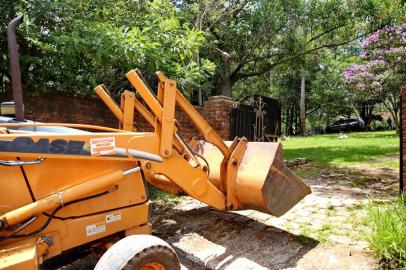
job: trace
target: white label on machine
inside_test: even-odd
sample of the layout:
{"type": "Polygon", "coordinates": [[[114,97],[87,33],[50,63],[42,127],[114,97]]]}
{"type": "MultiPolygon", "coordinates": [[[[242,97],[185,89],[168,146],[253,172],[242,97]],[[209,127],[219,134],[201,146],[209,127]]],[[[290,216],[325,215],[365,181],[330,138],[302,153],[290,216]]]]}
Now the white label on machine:
{"type": "Polygon", "coordinates": [[[121,220],[121,214],[120,212],[118,213],[114,213],[106,215],[106,223],[109,223],[119,221],[121,220]]]}
{"type": "Polygon", "coordinates": [[[98,138],[90,139],[90,143],[91,153],[92,156],[96,155],[97,156],[103,155],[114,154],[115,152],[115,137],[106,137],[102,138],[98,138]]]}
{"type": "Polygon", "coordinates": [[[106,224],[103,222],[99,222],[101,223],[93,224],[86,226],[86,235],[89,236],[90,236],[101,233],[105,231],[106,231],[106,224]]]}

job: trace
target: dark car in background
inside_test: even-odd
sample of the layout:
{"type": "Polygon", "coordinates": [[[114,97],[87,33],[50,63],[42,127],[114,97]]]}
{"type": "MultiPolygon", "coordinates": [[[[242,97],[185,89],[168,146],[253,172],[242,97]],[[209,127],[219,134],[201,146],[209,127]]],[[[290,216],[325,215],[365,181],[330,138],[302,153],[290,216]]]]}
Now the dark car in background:
{"type": "Polygon", "coordinates": [[[327,126],[325,132],[328,133],[350,132],[355,131],[361,131],[365,130],[365,125],[364,121],[360,118],[353,118],[349,119],[341,119],[337,121],[331,125],[327,126]]]}

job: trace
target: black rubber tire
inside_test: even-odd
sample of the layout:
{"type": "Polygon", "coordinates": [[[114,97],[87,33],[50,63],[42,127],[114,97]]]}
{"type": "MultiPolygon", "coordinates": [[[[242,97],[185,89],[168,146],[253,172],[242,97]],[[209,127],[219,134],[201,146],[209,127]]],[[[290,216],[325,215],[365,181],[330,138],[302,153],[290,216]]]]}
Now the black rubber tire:
{"type": "Polygon", "coordinates": [[[137,270],[146,263],[155,262],[160,264],[165,267],[165,270],[180,270],[180,264],[176,252],[164,241],[157,237],[150,235],[131,235],[120,240],[105,252],[96,265],[94,270],[137,270]]]}

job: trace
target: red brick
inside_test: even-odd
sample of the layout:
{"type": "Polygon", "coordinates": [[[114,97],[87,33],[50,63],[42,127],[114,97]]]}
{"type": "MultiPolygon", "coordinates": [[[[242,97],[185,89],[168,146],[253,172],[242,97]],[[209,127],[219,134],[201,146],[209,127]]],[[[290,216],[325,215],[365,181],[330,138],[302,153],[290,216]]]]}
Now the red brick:
{"type": "MultiPolygon", "coordinates": [[[[101,125],[116,128],[118,123],[117,120],[102,101],[94,97],[85,97],[78,95],[74,96],[70,96],[64,93],[47,93],[46,95],[33,97],[25,94],[24,99],[26,118],[38,121],[49,122],[57,122],[87,124],[101,125]]],[[[228,139],[230,132],[230,114],[234,104],[230,97],[215,96],[204,102],[202,107],[195,106],[195,108],[219,134],[222,139],[228,139]]],[[[186,138],[199,135],[196,129],[192,124],[190,120],[181,110],[177,109],[175,114],[182,133],[186,138]]],[[[142,117],[139,113],[135,113],[135,119],[137,130],[142,131],[152,131],[153,129],[142,117]]],[[[4,101],[11,100],[11,92],[6,95],[0,97],[0,102],[4,101]]]]}

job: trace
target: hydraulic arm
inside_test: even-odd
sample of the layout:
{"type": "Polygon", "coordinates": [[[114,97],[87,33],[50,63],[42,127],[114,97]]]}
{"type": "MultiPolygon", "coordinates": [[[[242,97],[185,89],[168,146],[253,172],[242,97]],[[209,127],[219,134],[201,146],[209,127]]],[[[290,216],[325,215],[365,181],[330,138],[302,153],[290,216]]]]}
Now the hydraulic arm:
{"type": "Polygon", "coordinates": [[[126,76],[146,105],[146,107],[135,97],[135,93],[126,90],[122,95],[121,107],[115,104],[103,86],[96,87],[95,91],[102,99],[118,119],[121,126],[127,125],[134,129],[134,108],[153,126],[159,139],[159,153],[163,158],[163,162],[159,164],[153,164],[148,161],[141,161],[148,183],[175,194],[186,194],[221,210],[256,209],[277,216],[282,215],[310,192],[310,188],[283,164],[281,144],[275,143],[255,143],[249,142],[244,138],[236,138],[231,142],[224,142],[192,105],[187,100],[177,88],[176,81],[169,79],[161,72],[157,72],[158,82],[157,97],[149,88],[138,70],[131,70],[126,76]],[[174,117],[176,105],[187,115],[206,141],[200,154],[193,149],[194,140],[187,145],[177,132],[176,121],[174,117]]]}
{"type": "Polygon", "coordinates": [[[149,87],[137,69],[130,71],[125,75],[136,91],[125,90],[118,105],[111,97],[103,85],[96,86],[95,91],[118,120],[118,129],[84,124],[40,123],[25,119],[18,63],[18,51],[15,32],[23,17],[18,17],[9,24],[8,33],[14,104],[15,118],[0,116],[0,269],[38,269],[42,262],[78,247],[90,246],[109,247],[120,238],[103,256],[95,268],[118,270],[129,267],[138,269],[180,269],[176,253],[163,241],[148,235],[152,232],[149,220],[149,201],[146,182],[156,187],[177,195],[189,195],[220,210],[254,209],[277,216],[282,215],[309,193],[311,189],[283,164],[281,144],[276,143],[263,143],[249,142],[244,138],[236,138],[232,141],[223,141],[216,132],[178,90],[176,81],[166,77],[163,73],[157,72],[158,83],[156,95],[149,87]],[[176,107],[180,108],[202,135],[202,142],[193,137],[188,143],[181,137],[175,118],[176,107]],[[153,128],[153,132],[140,132],[136,127],[135,115],[141,115],[153,128]]]}

